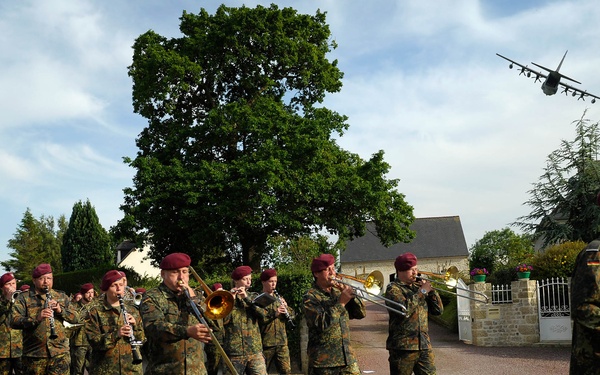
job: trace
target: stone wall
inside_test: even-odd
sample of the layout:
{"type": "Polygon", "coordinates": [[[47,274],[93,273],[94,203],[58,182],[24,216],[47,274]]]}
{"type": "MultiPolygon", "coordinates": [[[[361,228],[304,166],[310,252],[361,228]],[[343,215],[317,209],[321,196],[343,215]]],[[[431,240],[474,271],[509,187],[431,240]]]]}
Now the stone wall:
{"type": "Polygon", "coordinates": [[[529,346],[540,341],[540,336],[538,318],[538,306],[536,288],[536,282],[532,280],[512,281],[511,287],[512,293],[512,303],[491,305],[491,283],[476,283],[469,286],[471,290],[482,292],[488,295],[490,303],[471,300],[471,316],[472,344],[479,346],[529,346]]]}

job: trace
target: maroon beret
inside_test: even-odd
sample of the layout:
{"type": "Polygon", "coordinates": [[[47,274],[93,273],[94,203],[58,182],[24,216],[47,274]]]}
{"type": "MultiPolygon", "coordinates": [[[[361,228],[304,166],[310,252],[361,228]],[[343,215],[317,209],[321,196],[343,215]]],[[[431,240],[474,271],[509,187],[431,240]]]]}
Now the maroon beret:
{"type": "Polygon", "coordinates": [[[404,271],[408,270],[417,265],[417,259],[415,255],[411,253],[404,253],[396,258],[394,265],[397,271],[404,271]]]}
{"type": "Polygon", "coordinates": [[[91,283],[86,283],[81,286],[79,293],[83,294],[82,295],[86,293],[90,290],[94,288],[94,285],[91,283]]]}
{"type": "Polygon", "coordinates": [[[335,263],[335,259],[333,255],[329,254],[322,254],[318,257],[313,259],[312,262],[311,266],[311,270],[313,273],[322,271],[323,270],[327,268],[331,265],[335,263]]]}
{"type": "Polygon", "coordinates": [[[265,270],[261,273],[260,278],[261,281],[266,281],[275,276],[277,276],[277,273],[275,269],[269,269],[265,270]]]}
{"type": "Polygon", "coordinates": [[[185,267],[189,267],[191,263],[191,259],[187,254],[183,253],[171,253],[163,258],[160,264],[160,269],[165,270],[170,270],[177,269],[185,267]]]}
{"type": "Polygon", "coordinates": [[[139,287],[141,288],[135,288],[135,293],[138,294],[142,294],[146,292],[146,289],[144,288],[139,287]]]}
{"type": "Polygon", "coordinates": [[[221,283],[215,283],[214,285],[213,283],[212,290],[215,291],[216,291],[223,288],[221,283]]]}
{"type": "Polygon", "coordinates": [[[110,286],[115,282],[123,278],[123,274],[120,271],[116,270],[110,270],[103,276],[100,288],[103,291],[107,291],[110,286]]]}
{"type": "Polygon", "coordinates": [[[29,290],[30,289],[30,285],[26,284],[23,285],[18,289],[24,292],[29,290]]]}
{"type": "Polygon", "coordinates": [[[52,269],[50,265],[51,264],[44,263],[39,265],[33,270],[32,277],[34,278],[38,278],[43,275],[47,274],[52,273],[52,269]]]}
{"type": "Polygon", "coordinates": [[[253,272],[252,271],[251,267],[247,266],[241,266],[237,268],[232,272],[231,276],[233,280],[239,280],[244,277],[251,274],[253,272]]]}
{"type": "Polygon", "coordinates": [[[7,273],[6,273],[0,277],[0,287],[2,287],[8,282],[15,279],[13,273],[9,272],[7,273]]]}

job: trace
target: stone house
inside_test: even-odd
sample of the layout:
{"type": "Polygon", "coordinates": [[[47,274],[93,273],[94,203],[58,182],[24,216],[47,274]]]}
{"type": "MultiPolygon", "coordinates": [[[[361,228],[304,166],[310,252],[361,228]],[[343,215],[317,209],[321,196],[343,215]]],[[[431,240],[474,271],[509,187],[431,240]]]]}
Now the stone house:
{"type": "Polygon", "coordinates": [[[384,276],[384,282],[383,291],[395,275],[394,261],[396,257],[406,252],[410,252],[417,255],[419,270],[439,274],[449,267],[454,265],[468,280],[468,250],[459,216],[445,216],[440,217],[416,218],[410,229],[416,232],[416,236],[411,243],[397,243],[387,248],[383,246],[376,235],[375,224],[371,222],[367,223],[366,234],[347,243],[346,250],[340,255],[340,273],[352,276],[364,275],[376,270],[381,271],[384,276]]]}

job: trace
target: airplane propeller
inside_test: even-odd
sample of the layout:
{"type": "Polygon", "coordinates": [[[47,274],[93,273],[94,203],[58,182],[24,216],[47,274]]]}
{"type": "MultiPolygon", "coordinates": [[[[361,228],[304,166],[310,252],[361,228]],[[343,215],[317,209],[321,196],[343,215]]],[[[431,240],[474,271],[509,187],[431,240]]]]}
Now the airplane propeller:
{"type": "Polygon", "coordinates": [[[568,95],[569,92],[569,88],[568,87],[564,87],[563,91],[561,92],[564,93],[566,94],[564,95],[568,95]]]}
{"type": "Polygon", "coordinates": [[[541,81],[541,76],[538,74],[537,73],[535,79],[534,83],[540,81],[541,81]]]}

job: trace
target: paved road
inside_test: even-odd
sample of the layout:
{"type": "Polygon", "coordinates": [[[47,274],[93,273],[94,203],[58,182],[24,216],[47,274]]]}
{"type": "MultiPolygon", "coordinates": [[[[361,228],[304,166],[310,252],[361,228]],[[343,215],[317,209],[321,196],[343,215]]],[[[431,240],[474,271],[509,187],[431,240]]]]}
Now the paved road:
{"type": "MultiPolygon", "coordinates": [[[[465,344],[458,339],[458,334],[453,333],[438,325],[430,322],[430,335],[432,339],[436,359],[437,373],[441,375],[523,375],[553,375],[568,374],[570,347],[481,347],[465,344]]],[[[385,341],[387,337],[388,321],[387,311],[382,306],[367,303],[367,317],[362,320],[351,320],[351,339],[363,374],[389,374],[388,359],[388,353],[385,349],[385,341]]]]}

